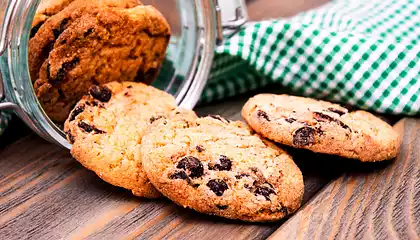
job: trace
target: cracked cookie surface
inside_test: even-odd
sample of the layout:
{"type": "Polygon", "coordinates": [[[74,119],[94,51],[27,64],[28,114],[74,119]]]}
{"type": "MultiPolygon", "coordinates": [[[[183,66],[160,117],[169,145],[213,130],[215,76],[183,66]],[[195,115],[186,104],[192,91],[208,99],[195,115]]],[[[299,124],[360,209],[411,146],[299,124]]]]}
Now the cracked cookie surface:
{"type": "Polygon", "coordinates": [[[74,6],[72,4],[64,10],[47,21],[30,41],[30,66],[33,67],[31,78],[38,78],[33,85],[38,98],[49,117],[58,122],[62,122],[66,119],[71,108],[86,92],[89,87],[93,85],[103,84],[112,81],[132,81],[150,83],[156,78],[165,55],[170,36],[169,25],[161,14],[152,6],[137,6],[129,8],[136,1],[126,2],[127,8],[101,5],[84,5],[75,9],[72,13],[64,14],[74,6]],[[37,58],[36,54],[41,55],[45,53],[41,58],[37,58]]]}
{"type": "Polygon", "coordinates": [[[144,169],[153,185],[163,194],[181,206],[187,207],[203,213],[247,221],[273,221],[278,220],[293,212],[300,206],[303,194],[303,180],[301,172],[288,154],[270,142],[253,133],[243,122],[231,122],[219,116],[210,116],[206,118],[169,120],[165,123],[160,123],[143,137],[141,150],[144,169]]]}
{"type": "Polygon", "coordinates": [[[397,132],[389,125],[380,119],[370,113],[363,111],[358,111],[350,112],[345,108],[337,104],[308,98],[285,95],[265,94],[260,94],[248,100],[242,110],[242,116],[254,130],[263,136],[279,143],[298,148],[304,148],[316,152],[336,155],[348,158],[358,159],[362,161],[380,161],[394,158],[398,153],[400,142],[400,138],[397,132]]]}
{"type": "Polygon", "coordinates": [[[65,123],[65,130],[69,142],[73,144],[71,150],[73,157],[108,183],[131,190],[134,195],[152,198],[161,196],[149,182],[143,170],[139,151],[143,134],[156,123],[163,120],[172,114],[187,116],[193,118],[197,116],[191,111],[176,109],[175,99],[167,93],[141,83],[125,82],[121,83],[113,82],[104,85],[91,87],[88,95],[78,102],[65,123]]]}

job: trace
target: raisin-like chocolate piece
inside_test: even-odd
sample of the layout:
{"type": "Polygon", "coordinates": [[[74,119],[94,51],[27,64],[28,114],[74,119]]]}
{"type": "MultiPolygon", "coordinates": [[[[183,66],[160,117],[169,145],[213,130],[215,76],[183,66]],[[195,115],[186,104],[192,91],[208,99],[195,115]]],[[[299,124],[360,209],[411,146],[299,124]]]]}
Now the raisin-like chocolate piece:
{"type": "Polygon", "coordinates": [[[299,147],[307,146],[313,144],[315,141],[315,136],[314,138],[315,132],[315,131],[313,128],[309,127],[303,127],[296,130],[293,135],[293,145],[299,147]]]}
{"type": "Polygon", "coordinates": [[[69,71],[75,67],[79,62],[79,58],[77,57],[74,58],[74,59],[68,62],[63,63],[60,69],[57,70],[56,77],[52,81],[59,82],[64,80],[67,73],[69,71]]]}
{"type": "Polygon", "coordinates": [[[226,205],[222,205],[216,204],[216,207],[221,210],[224,210],[228,208],[228,206],[226,205]]]}
{"type": "Polygon", "coordinates": [[[93,131],[93,132],[97,134],[101,134],[105,133],[105,131],[98,129],[93,126],[90,125],[84,122],[79,122],[78,125],[82,130],[89,133],[93,131]]]}
{"type": "Polygon", "coordinates": [[[341,116],[347,113],[348,112],[344,111],[330,107],[330,108],[327,109],[328,111],[336,113],[340,115],[341,116]]]}
{"type": "Polygon", "coordinates": [[[219,115],[215,115],[212,114],[208,115],[208,116],[214,119],[218,120],[222,122],[225,122],[230,123],[230,120],[224,118],[219,115]]]}
{"type": "Polygon", "coordinates": [[[74,137],[69,130],[68,132],[67,130],[66,134],[68,139],[71,144],[73,144],[75,141],[74,137]]]}
{"type": "Polygon", "coordinates": [[[320,122],[325,122],[325,121],[329,122],[333,122],[337,124],[343,128],[350,131],[351,133],[351,131],[350,127],[345,124],[339,120],[332,117],[328,115],[324,114],[320,112],[314,112],[313,115],[314,119],[320,122]]]}
{"type": "Polygon", "coordinates": [[[53,34],[55,39],[57,39],[66,28],[67,23],[68,25],[69,19],[70,18],[65,18],[60,24],[58,28],[57,29],[53,29],[53,34]]]}
{"type": "Polygon", "coordinates": [[[202,145],[198,145],[197,144],[196,149],[198,152],[202,152],[206,150],[205,149],[202,145]]]}
{"type": "Polygon", "coordinates": [[[178,171],[176,172],[169,177],[171,179],[184,179],[182,180],[188,179],[188,177],[186,173],[184,172],[186,171],[178,171]]]}
{"type": "Polygon", "coordinates": [[[204,169],[203,165],[200,160],[192,156],[186,156],[179,161],[176,167],[179,169],[182,169],[190,171],[189,176],[192,178],[196,178],[201,177],[204,173],[204,169]]]}
{"type": "Polygon", "coordinates": [[[227,157],[223,155],[220,155],[219,160],[220,163],[214,164],[213,166],[209,165],[209,170],[224,171],[230,171],[232,166],[232,164],[231,160],[227,157]]]}
{"type": "Polygon", "coordinates": [[[74,121],[77,116],[85,110],[85,106],[84,105],[80,105],[78,106],[72,111],[70,116],[69,121],[74,121]]]}
{"type": "Polygon", "coordinates": [[[294,118],[286,118],[285,121],[289,123],[292,123],[296,121],[296,119],[294,118]]]}
{"type": "Polygon", "coordinates": [[[270,120],[267,113],[261,110],[258,110],[257,113],[257,117],[262,118],[263,118],[267,121],[271,121],[270,120]]]}
{"type": "Polygon", "coordinates": [[[110,89],[105,86],[99,86],[95,85],[95,86],[90,87],[89,92],[92,97],[102,102],[107,102],[111,99],[112,93],[110,89]]]}
{"type": "Polygon", "coordinates": [[[226,191],[228,189],[228,185],[225,182],[225,181],[218,179],[211,179],[207,184],[207,185],[211,190],[212,191],[218,196],[222,196],[225,190],[226,191]]]}
{"type": "Polygon", "coordinates": [[[240,179],[244,177],[249,177],[250,175],[246,173],[242,173],[235,176],[236,179],[240,179]]]}
{"type": "Polygon", "coordinates": [[[161,116],[155,116],[157,117],[153,116],[149,119],[149,122],[150,124],[156,121],[157,120],[158,120],[160,119],[165,117],[161,116]]]}
{"type": "Polygon", "coordinates": [[[255,189],[254,193],[257,197],[257,195],[261,195],[265,197],[266,200],[270,200],[269,196],[271,195],[269,194],[275,194],[274,188],[273,190],[271,187],[265,186],[257,186],[255,189]]]}
{"type": "Polygon", "coordinates": [[[30,32],[30,38],[33,38],[39,30],[42,25],[43,25],[44,21],[43,21],[39,23],[33,27],[32,28],[30,32]]]}

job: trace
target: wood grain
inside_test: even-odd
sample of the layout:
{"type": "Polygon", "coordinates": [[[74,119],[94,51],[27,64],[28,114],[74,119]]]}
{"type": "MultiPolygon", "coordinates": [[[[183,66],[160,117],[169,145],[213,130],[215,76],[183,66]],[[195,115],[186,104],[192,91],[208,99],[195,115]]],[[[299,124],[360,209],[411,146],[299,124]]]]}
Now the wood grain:
{"type": "Polygon", "coordinates": [[[348,171],[341,177],[331,183],[324,189],[286,223],[279,228],[269,239],[410,239],[420,239],[420,119],[404,119],[396,124],[395,128],[404,136],[401,151],[397,158],[391,162],[365,164],[359,168],[348,171]]]}

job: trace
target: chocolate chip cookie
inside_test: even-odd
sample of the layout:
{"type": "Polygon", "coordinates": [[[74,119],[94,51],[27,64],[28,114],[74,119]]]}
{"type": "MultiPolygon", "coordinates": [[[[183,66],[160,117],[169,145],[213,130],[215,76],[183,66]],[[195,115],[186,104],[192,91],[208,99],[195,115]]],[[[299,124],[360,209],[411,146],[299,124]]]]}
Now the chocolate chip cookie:
{"type": "Polygon", "coordinates": [[[71,150],[73,157],[108,183],[131,190],[134,195],[150,198],[160,197],[159,193],[149,182],[143,170],[139,152],[143,133],[157,123],[172,115],[182,115],[192,118],[197,116],[191,111],[176,109],[175,99],[170,95],[155,88],[141,83],[127,82],[120,83],[112,82],[107,84],[91,87],[88,95],[78,102],[65,123],[65,130],[69,142],[73,144],[71,150]]]}
{"type": "Polygon", "coordinates": [[[330,154],[371,162],[385,160],[395,158],[398,152],[400,144],[400,138],[397,132],[389,125],[373,115],[364,111],[358,111],[350,112],[345,108],[339,105],[328,102],[315,100],[308,98],[284,95],[264,94],[260,94],[248,100],[242,110],[242,116],[254,130],[263,136],[280,143],[297,148],[303,148],[316,152],[330,154]]]}
{"type": "Polygon", "coordinates": [[[248,221],[274,221],[282,218],[295,211],[300,206],[304,190],[302,174],[288,154],[268,141],[255,134],[243,122],[232,122],[219,116],[210,116],[205,118],[168,120],[157,125],[143,137],[141,150],[144,169],[153,185],[164,195],[181,206],[190,208],[203,213],[248,221]]]}
{"type": "MultiPolygon", "coordinates": [[[[127,9],[114,7],[100,6],[102,7],[78,8],[72,15],[77,15],[69,20],[63,20],[59,26],[60,30],[47,58],[41,66],[38,78],[34,85],[37,96],[48,116],[59,123],[66,119],[71,108],[86,92],[89,87],[93,85],[103,84],[112,81],[132,81],[150,83],[157,77],[161,63],[164,58],[170,35],[169,25],[160,13],[151,6],[139,6],[127,9]]],[[[48,27],[48,21],[41,28],[33,40],[40,34],[44,27],[48,27]]]]}

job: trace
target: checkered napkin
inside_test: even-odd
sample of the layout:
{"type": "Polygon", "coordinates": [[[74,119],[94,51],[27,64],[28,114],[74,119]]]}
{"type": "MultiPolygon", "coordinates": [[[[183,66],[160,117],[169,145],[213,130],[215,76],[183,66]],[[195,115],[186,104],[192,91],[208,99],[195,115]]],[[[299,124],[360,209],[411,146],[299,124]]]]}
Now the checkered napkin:
{"type": "Polygon", "coordinates": [[[287,19],[280,19],[251,23],[247,25],[218,48],[210,79],[200,102],[209,102],[260,88],[270,83],[278,83],[289,88],[297,94],[316,98],[329,100],[381,113],[413,115],[419,115],[420,109],[420,1],[414,0],[337,0],[318,8],[287,19]]]}

